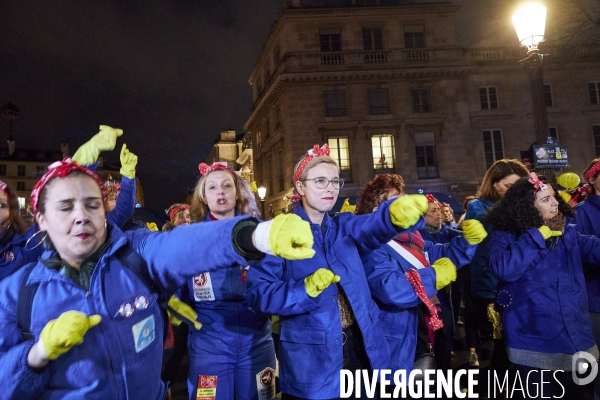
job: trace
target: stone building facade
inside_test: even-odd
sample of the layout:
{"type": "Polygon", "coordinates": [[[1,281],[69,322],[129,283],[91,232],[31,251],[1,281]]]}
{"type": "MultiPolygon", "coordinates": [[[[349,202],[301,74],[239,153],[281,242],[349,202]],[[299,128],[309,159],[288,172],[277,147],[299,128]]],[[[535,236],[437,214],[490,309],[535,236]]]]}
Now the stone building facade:
{"type": "MultiPolygon", "coordinates": [[[[457,43],[455,36],[455,14],[459,7],[449,2],[411,4],[394,0],[363,2],[357,0],[321,2],[294,0],[282,11],[249,78],[253,93],[252,111],[245,128],[253,150],[255,180],[267,187],[267,203],[273,204],[276,215],[284,209],[286,196],[291,195],[294,164],[314,144],[328,142],[346,181],[339,197],[358,196],[361,187],[378,173],[391,172],[404,177],[407,192],[441,192],[461,202],[464,196],[474,194],[488,166],[499,158],[520,158],[536,140],[532,112],[533,108],[527,71],[518,62],[526,56],[526,50],[520,47],[464,48],[457,43]]],[[[552,55],[544,60],[544,80],[550,132],[569,151],[570,171],[580,173],[591,159],[600,155],[600,44],[565,48],[547,46],[541,50],[552,55]]]]}

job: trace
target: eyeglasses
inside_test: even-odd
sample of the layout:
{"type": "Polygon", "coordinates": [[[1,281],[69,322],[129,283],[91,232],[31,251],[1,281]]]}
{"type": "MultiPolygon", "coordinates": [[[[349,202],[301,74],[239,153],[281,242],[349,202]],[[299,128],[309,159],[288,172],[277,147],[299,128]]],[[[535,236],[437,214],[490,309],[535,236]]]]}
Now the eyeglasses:
{"type": "Polygon", "coordinates": [[[344,179],[340,178],[335,178],[331,180],[328,179],[323,177],[316,177],[318,178],[310,179],[305,179],[305,181],[314,181],[316,187],[320,189],[325,189],[329,186],[330,181],[334,189],[340,189],[343,187],[344,183],[344,179]]]}

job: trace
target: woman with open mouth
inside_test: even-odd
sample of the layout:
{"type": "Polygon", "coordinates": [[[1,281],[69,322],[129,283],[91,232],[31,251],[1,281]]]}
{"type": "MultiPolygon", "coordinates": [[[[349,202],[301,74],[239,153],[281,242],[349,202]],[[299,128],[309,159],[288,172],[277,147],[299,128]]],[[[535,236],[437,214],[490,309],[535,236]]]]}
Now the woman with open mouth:
{"type": "Polygon", "coordinates": [[[573,216],[573,209],[562,200],[550,185],[539,180],[532,172],[530,178],[517,180],[507,191],[502,200],[490,210],[485,220],[496,228],[491,238],[488,256],[489,269],[499,280],[496,306],[500,308],[508,355],[523,382],[528,397],[542,396],[538,392],[543,389],[543,396],[576,399],[593,399],[593,384],[581,385],[572,378],[579,370],[573,366],[577,352],[586,352],[597,361],[599,353],[592,332],[582,262],[600,265],[600,238],[580,234],[574,225],[566,223],[566,217],[573,216]]]}
{"type": "MultiPolygon", "coordinates": [[[[249,267],[247,263],[235,263],[230,268],[194,275],[181,290],[183,300],[192,306],[198,315],[198,319],[203,325],[202,329],[190,331],[188,338],[189,367],[188,372],[188,391],[190,400],[195,400],[201,379],[216,379],[216,400],[229,400],[235,398],[239,400],[270,398],[270,393],[275,394],[275,376],[276,362],[269,317],[262,313],[253,311],[245,300],[246,276],[249,267]]],[[[227,166],[227,162],[217,162],[210,165],[203,163],[199,165],[200,177],[193,194],[191,210],[193,225],[207,225],[212,221],[230,220],[238,216],[260,216],[256,201],[248,183],[227,166]]]]}

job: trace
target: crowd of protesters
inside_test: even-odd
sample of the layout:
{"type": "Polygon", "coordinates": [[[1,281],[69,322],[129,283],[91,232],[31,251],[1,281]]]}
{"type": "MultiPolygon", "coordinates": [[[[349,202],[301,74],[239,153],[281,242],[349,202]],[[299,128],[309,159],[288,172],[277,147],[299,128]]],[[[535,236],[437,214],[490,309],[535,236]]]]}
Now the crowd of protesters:
{"type": "MultiPolygon", "coordinates": [[[[489,368],[528,376],[526,388],[543,387],[547,395],[592,399],[596,382],[580,386],[571,379],[573,355],[585,351],[597,360],[600,324],[600,159],[594,159],[582,174],[585,183],[559,187],[532,172],[518,160],[500,159],[487,170],[476,193],[466,197],[457,223],[451,206],[430,195],[406,194],[402,177],[392,174],[377,175],[363,187],[355,211],[331,214],[344,182],[327,145],[314,145],[295,165],[293,177],[294,192],[288,212],[262,222],[252,187],[225,163],[199,164],[200,176],[190,203],[176,203],[167,208],[161,232],[156,224],[134,221],[136,157],[124,143],[121,150],[121,182],[103,182],[93,170],[100,152],[112,150],[124,131],[103,126],[73,157],[53,163],[32,190],[30,202],[36,220],[29,228],[20,220],[16,191],[0,180],[0,377],[4,384],[0,398],[37,399],[166,399],[186,354],[188,399],[335,399],[340,397],[340,370],[452,370],[456,325],[465,327],[468,368],[479,368],[483,343],[494,343],[489,368]],[[554,371],[556,380],[546,382],[540,370],[554,371]],[[270,320],[278,320],[276,342],[270,320]]],[[[363,387],[360,398],[369,398],[363,387]]]]}

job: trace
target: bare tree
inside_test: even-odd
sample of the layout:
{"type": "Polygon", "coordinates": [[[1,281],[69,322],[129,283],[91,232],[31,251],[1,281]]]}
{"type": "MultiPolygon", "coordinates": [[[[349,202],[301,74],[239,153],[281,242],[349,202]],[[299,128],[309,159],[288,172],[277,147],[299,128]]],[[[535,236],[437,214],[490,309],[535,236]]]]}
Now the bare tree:
{"type": "Polygon", "coordinates": [[[554,42],[562,44],[579,44],[596,43],[600,42],[600,0],[553,0],[552,5],[550,5],[548,19],[552,22],[548,34],[548,39],[554,42]]]}

